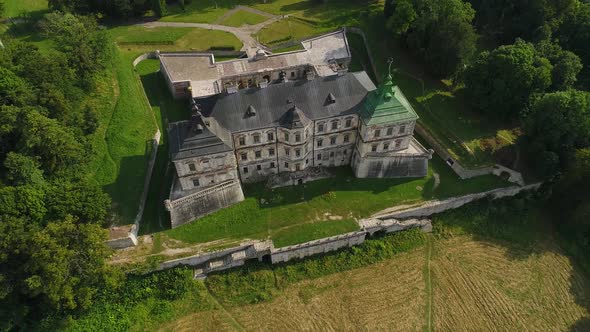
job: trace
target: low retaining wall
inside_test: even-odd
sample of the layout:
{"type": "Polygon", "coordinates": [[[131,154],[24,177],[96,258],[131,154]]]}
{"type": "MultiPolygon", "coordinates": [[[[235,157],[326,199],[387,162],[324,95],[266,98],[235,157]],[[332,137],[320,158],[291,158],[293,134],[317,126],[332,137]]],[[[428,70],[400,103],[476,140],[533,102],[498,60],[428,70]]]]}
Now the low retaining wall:
{"type": "Polygon", "coordinates": [[[325,253],[347,247],[364,243],[367,232],[363,231],[358,231],[335,236],[334,236],[290,246],[271,250],[271,261],[273,264],[282,262],[286,262],[292,259],[298,259],[322,253],[325,253]]]}
{"type": "Polygon", "coordinates": [[[457,208],[474,201],[488,197],[494,199],[516,195],[524,191],[537,190],[541,184],[537,183],[527,186],[502,188],[489,191],[441,200],[430,201],[416,207],[390,211],[386,213],[357,221],[361,229],[358,231],[320,239],[281,248],[275,248],[272,241],[252,241],[235,247],[173,260],[160,264],[157,270],[161,270],[183,265],[194,267],[195,278],[203,278],[209,273],[223,270],[243,265],[249,260],[255,259],[260,260],[268,259],[272,264],[282,263],[295,259],[300,259],[362,244],[368,235],[372,235],[378,232],[391,233],[416,228],[420,228],[427,233],[432,230],[431,220],[426,217],[452,209],[457,208]]]}
{"type": "Polygon", "coordinates": [[[521,187],[512,186],[512,187],[495,189],[489,191],[441,200],[437,200],[429,201],[417,207],[409,208],[397,211],[391,211],[385,214],[377,215],[373,217],[382,220],[393,219],[402,219],[416,217],[425,217],[460,207],[471,202],[487,197],[494,199],[511,196],[514,196],[524,191],[536,190],[540,187],[541,183],[537,183],[521,187]]]}

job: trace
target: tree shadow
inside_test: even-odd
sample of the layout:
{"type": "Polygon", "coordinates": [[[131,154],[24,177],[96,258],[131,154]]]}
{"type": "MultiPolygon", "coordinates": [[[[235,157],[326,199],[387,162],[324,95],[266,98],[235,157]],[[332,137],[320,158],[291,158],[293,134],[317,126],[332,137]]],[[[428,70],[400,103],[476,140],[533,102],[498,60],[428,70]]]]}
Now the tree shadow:
{"type": "Polygon", "coordinates": [[[141,197],[144,187],[144,183],[147,172],[149,158],[152,151],[152,140],[146,140],[145,145],[144,154],[124,157],[120,160],[116,179],[111,183],[103,186],[102,189],[112,197],[112,211],[113,217],[112,223],[119,225],[129,224],[133,223],[138,212],[141,197]]]}

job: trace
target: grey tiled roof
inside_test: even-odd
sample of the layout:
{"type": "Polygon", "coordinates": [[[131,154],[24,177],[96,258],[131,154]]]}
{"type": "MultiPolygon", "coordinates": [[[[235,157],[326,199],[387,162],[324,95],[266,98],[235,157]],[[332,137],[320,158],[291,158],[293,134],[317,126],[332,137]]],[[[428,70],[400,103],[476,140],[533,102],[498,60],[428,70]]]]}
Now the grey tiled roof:
{"type": "Polygon", "coordinates": [[[313,80],[300,80],[277,84],[272,84],[265,88],[258,88],[244,89],[232,94],[223,93],[209,98],[196,100],[201,106],[204,117],[214,117],[221,126],[230,131],[235,132],[279,126],[284,122],[286,112],[295,105],[307,118],[314,120],[355,113],[359,111],[368,92],[377,89],[365,72],[356,73],[347,73],[341,76],[318,77],[313,80]],[[247,111],[250,105],[256,110],[256,116],[248,116],[247,111]],[[327,97],[331,94],[335,97],[335,103],[329,103],[327,97]]]}
{"type": "Polygon", "coordinates": [[[232,151],[232,148],[223,142],[220,138],[215,135],[200,121],[183,121],[171,123],[169,127],[170,152],[172,160],[176,160],[229,151],[232,151]],[[202,130],[198,132],[192,129],[199,123],[202,130]]]}

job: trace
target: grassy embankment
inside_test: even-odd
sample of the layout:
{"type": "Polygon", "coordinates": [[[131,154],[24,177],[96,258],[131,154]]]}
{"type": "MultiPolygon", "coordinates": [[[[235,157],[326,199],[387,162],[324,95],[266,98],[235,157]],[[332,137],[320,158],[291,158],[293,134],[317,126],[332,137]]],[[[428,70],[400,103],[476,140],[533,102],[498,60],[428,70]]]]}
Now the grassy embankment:
{"type": "MultiPolygon", "coordinates": [[[[162,291],[139,292],[131,299],[119,294],[107,302],[99,302],[90,313],[74,321],[74,327],[82,329],[89,324],[112,324],[111,328],[133,329],[202,330],[213,328],[232,330],[323,330],[327,329],[342,330],[460,330],[475,326],[481,331],[506,330],[583,330],[588,326],[590,301],[590,279],[562,249],[561,239],[553,234],[541,202],[519,197],[490,202],[482,201],[433,217],[433,234],[423,234],[417,229],[368,240],[360,246],[285,264],[271,265],[259,263],[212,275],[205,282],[193,282],[193,288],[174,300],[158,295],[162,291]]],[[[163,274],[159,279],[157,274],[152,279],[171,280],[163,274]]],[[[186,270],[186,277],[190,279],[190,270],[186,270]]]]}
{"type": "Polygon", "coordinates": [[[21,15],[37,15],[42,13],[48,10],[48,0],[4,0],[5,12],[4,17],[17,17],[21,15]]]}
{"type": "Polygon", "coordinates": [[[226,18],[221,21],[220,24],[223,25],[235,27],[239,27],[245,25],[255,25],[263,22],[267,20],[268,18],[264,16],[254,13],[242,10],[238,10],[226,18]]]}

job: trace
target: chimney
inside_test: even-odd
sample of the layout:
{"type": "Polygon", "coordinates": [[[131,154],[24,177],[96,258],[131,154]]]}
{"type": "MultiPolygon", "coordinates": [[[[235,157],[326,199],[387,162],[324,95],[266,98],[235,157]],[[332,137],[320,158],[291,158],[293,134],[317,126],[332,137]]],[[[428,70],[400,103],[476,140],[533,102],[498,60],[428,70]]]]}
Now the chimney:
{"type": "Polygon", "coordinates": [[[267,79],[262,79],[259,83],[259,87],[261,88],[265,88],[268,87],[268,83],[267,79]]]}
{"type": "Polygon", "coordinates": [[[313,70],[311,69],[310,69],[306,71],[306,76],[307,80],[311,81],[312,80],[315,78],[315,74],[313,70]]]}

